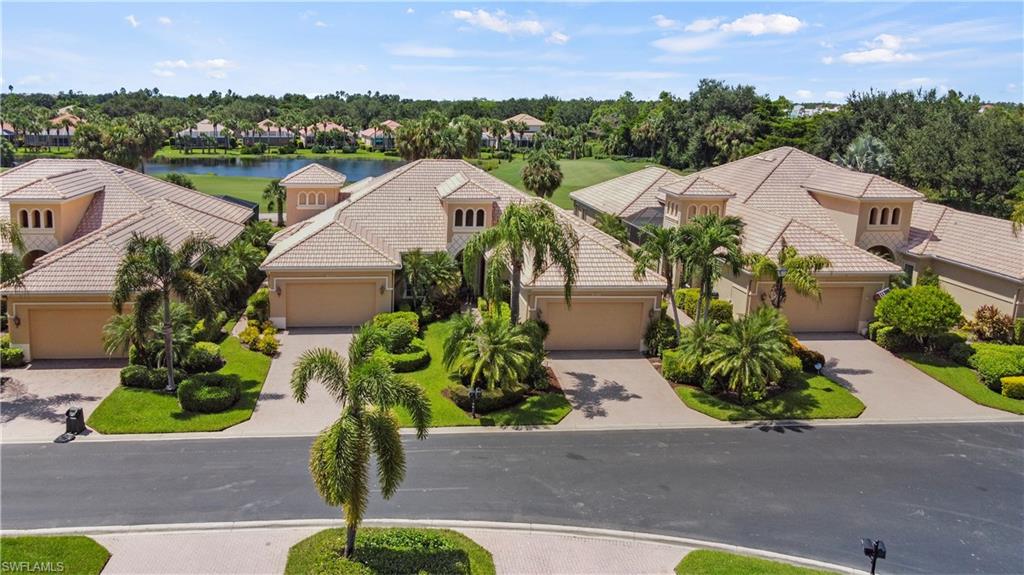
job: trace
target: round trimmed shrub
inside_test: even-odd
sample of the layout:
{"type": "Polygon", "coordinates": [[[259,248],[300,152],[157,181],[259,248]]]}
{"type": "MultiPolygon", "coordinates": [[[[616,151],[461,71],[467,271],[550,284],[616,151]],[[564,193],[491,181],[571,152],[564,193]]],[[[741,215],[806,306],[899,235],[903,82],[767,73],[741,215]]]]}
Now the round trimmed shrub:
{"type": "Polygon", "coordinates": [[[1012,399],[1024,399],[1024,376],[1015,376],[1011,377],[1006,377],[1002,378],[1001,383],[1002,384],[1001,391],[1002,395],[1012,399]]]}
{"type": "Polygon", "coordinates": [[[403,373],[417,371],[426,367],[430,363],[431,357],[427,349],[423,340],[415,337],[409,345],[407,352],[398,354],[389,353],[384,349],[379,347],[378,352],[390,364],[393,371],[397,373],[403,373]]]}
{"type": "Polygon", "coordinates": [[[0,349],[0,364],[5,368],[10,368],[23,366],[25,364],[24,357],[24,353],[21,348],[5,347],[0,349]]]}
{"type": "MultiPolygon", "coordinates": [[[[880,299],[875,309],[875,314],[879,321],[896,328],[902,333],[921,341],[925,338],[941,333],[947,332],[960,322],[962,314],[961,307],[952,296],[938,287],[918,285],[910,288],[893,290],[880,299]]],[[[878,338],[882,337],[880,328],[878,338]]]]}
{"type": "Polygon", "coordinates": [[[220,347],[211,342],[201,341],[194,345],[187,355],[183,364],[184,370],[189,373],[195,373],[212,372],[218,370],[225,364],[220,354],[220,347]]]}
{"type": "Polygon", "coordinates": [[[410,345],[417,334],[415,327],[409,323],[404,321],[396,321],[387,326],[386,333],[386,338],[388,351],[393,354],[403,354],[409,351],[410,345]]]}
{"type": "MultiPolygon", "coordinates": [[[[476,400],[476,413],[481,414],[488,413],[513,406],[523,401],[527,391],[525,387],[520,385],[516,385],[506,388],[496,388],[492,390],[484,390],[483,394],[476,400]]],[[[448,388],[448,392],[450,399],[463,410],[469,412],[471,408],[471,400],[468,387],[464,385],[454,385],[448,388]]]]}
{"type": "Polygon", "coordinates": [[[179,403],[184,411],[199,413],[217,413],[225,411],[234,405],[240,398],[241,388],[238,375],[213,373],[204,373],[191,376],[179,385],[177,393],[179,403]]]}
{"type": "Polygon", "coordinates": [[[947,357],[953,361],[961,365],[968,366],[970,358],[976,353],[975,349],[969,344],[965,342],[960,342],[952,344],[947,352],[947,357]]]}
{"type": "Polygon", "coordinates": [[[965,343],[966,341],[964,337],[954,332],[947,332],[930,338],[928,341],[930,347],[937,353],[944,354],[948,354],[949,350],[955,345],[959,343],[965,343]]]}
{"type": "Polygon", "coordinates": [[[158,389],[165,386],[165,380],[154,377],[154,370],[142,365],[129,365],[121,370],[119,376],[121,385],[129,388],[150,389],[158,389]]]}
{"type": "Polygon", "coordinates": [[[411,311],[399,311],[397,312],[387,312],[376,315],[373,319],[373,323],[382,330],[387,330],[392,323],[397,322],[405,322],[412,326],[417,335],[419,332],[419,319],[416,313],[411,311]]]}
{"type": "Polygon", "coordinates": [[[825,358],[823,354],[815,350],[809,348],[802,343],[795,337],[791,336],[789,340],[791,350],[800,360],[804,371],[810,373],[817,373],[815,365],[825,366],[825,358]]]}

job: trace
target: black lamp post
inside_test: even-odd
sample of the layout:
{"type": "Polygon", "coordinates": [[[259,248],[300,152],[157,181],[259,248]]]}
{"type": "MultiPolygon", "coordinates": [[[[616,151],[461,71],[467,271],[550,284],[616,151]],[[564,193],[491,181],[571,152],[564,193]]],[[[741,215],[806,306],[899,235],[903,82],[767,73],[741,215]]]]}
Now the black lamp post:
{"type": "Polygon", "coordinates": [[[476,419],[475,405],[478,398],[482,396],[483,392],[483,389],[477,387],[473,387],[469,390],[469,394],[471,401],[471,418],[476,419]]]}
{"type": "Polygon", "coordinates": [[[883,541],[879,540],[873,540],[869,538],[862,539],[863,551],[865,556],[869,557],[871,562],[870,573],[873,575],[875,574],[876,564],[877,559],[886,559],[886,548],[883,541]]]}
{"type": "Polygon", "coordinates": [[[784,284],[784,279],[788,271],[786,267],[779,267],[777,271],[777,276],[775,284],[771,291],[771,297],[773,306],[778,310],[786,299],[786,294],[784,284]]]}

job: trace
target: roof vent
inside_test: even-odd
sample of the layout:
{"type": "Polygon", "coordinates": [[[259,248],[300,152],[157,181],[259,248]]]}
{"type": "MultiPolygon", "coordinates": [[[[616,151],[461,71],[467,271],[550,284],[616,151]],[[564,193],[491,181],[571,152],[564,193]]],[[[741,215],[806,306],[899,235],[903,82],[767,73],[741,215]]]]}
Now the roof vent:
{"type": "Polygon", "coordinates": [[[124,173],[124,169],[122,168],[117,168],[113,171],[117,174],[122,174],[124,173]]]}

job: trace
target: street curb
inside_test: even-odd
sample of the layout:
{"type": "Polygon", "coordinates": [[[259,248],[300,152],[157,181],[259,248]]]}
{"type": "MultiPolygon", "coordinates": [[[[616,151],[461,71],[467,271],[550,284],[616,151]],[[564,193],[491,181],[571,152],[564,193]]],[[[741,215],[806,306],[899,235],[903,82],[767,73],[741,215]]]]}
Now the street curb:
{"type": "MultiPolygon", "coordinates": [[[[718,542],[635,531],[550,524],[463,520],[368,519],[361,522],[364,526],[387,527],[424,527],[448,529],[507,531],[582,537],[717,550],[852,575],[865,575],[865,571],[827,562],[770,551],[718,542]]],[[[343,519],[305,519],[231,522],[187,523],[30,529],[26,530],[2,530],[0,535],[7,536],[80,534],[92,536],[105,535],[179,532],[221,531],[315,527],[331,528],[345,526],[343,519]]]]}

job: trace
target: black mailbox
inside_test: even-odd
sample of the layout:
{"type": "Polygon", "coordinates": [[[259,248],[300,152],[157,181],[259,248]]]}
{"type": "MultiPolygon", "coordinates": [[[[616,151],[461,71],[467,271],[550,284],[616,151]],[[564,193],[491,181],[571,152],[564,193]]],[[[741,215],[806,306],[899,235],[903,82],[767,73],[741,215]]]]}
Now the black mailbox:
{"type": "Polygon", "coordinates": [[[86,430],[84,409],[80,407],[72,407],[66,411],[66,432],[76,434],[82,433],[86,430]]]}

